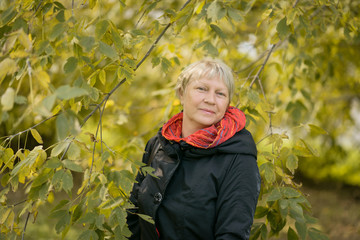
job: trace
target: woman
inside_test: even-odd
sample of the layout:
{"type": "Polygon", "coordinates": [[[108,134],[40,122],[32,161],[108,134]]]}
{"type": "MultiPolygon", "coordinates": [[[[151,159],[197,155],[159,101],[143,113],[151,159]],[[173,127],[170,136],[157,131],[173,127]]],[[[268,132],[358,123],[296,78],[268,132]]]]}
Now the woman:
{"type": "Polygon", "coordinates": [[[130,198],[136,208],[129,211],[127,222],[129,227],[133,234],[130,239],[182,239],[186,240],[199,239],[209,240],[214,239],[248,239],[251,227],[260,189],[260,178],[256,160],[257,155],[256,146],[250,133],[244,128],[246,120],[243,112],[236,108],[229,106],[234,88],[234,82],[231,69],[221,61],[208,59],[191,64],[180,74],[176,88],[176,92],[181,101],[184,110],[172,117],[146,145],[143,162],[155,169],[153,173],[156,177],[139,173],[130,198]],[[155,224],[146,221],[139,217],[136,213],[148,215],[154,220],[155,224]]]}

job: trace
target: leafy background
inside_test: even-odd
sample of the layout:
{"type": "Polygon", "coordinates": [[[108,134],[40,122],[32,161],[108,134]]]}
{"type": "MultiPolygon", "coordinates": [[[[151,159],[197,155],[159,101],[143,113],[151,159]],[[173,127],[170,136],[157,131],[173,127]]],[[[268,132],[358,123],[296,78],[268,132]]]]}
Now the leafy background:
{"type": "MultiPolygon", "coordinates": [[[[8,239],[42,237],[90,239],[125,239],[129,234],[125,220],[128,197],[136,173],[141,166],[141,156],[146,142],[168,118],[182,108],[173,91],[177,76],[184,66],[205,56],[223,59],[234,71],[236,78],[236,94],[231,103],[247,113],[247,127],[253,134],[258,147],[258,161],[263,183],[251,239],[285,238],[290,239],[327,239],[330,234],[334,234],[327,218],[340,218],[341,214],[323,216],[322,204],[311,207],[317,200],[331,204],[332,194],[326,190],[337,188],[342,192],[345,185],[355,194],[360,183],[359,144],[360,115],[359,90],[359,20],[360,0],[295,0],[187,1],[173,0],[159,1],[85,0],[81,1],[25,0],[3,0],[0,4],[0,73],[1,119],[0,175],[1,179],[0,208],[1,238],[8,239]],[[304,187],[320,182],[323,188],[315,190],[304,187]]],[[[352,239],[359,235],[359,226],[350,220],[351,229],[344,229],[341,239],[352,239]]],[[[359,195],[341,194],[345,201],[359,195]]],[[[347,219],[359,220],[358,214],[347,219]]],[[[143,168],[150,174],[152,169],[143,168]]]]}

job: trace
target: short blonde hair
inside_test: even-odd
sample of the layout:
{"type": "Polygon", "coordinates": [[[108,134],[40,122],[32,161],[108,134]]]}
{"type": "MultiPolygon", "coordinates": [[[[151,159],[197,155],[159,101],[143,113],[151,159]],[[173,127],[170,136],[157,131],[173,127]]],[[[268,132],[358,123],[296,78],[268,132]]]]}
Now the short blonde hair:
{"type": "Polygon", "coordinates": [[[229,102],[232,98],[234,93],[234,80],[233,73],[230,67],[228,66],[222,61],[218,59],[208,59],[208,58],[193,63],[186,67],[181,73],[178,78],[175,88],[176,93],[177,97],[180,97],[181,92],[183,93],[188,85],[191,81],[200,79],[205,77],[211,79],[216,77],[220,78],[224,82],[227,87],[229,95],[229,102]]]}

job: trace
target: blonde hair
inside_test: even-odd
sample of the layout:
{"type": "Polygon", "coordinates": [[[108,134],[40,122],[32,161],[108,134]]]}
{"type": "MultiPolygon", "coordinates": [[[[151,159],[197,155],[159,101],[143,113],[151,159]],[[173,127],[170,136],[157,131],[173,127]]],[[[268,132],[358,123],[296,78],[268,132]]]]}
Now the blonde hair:
{"type": "Polygon", "coordinates": [[[220,78],[224,82],[227,87],[229,94],[229,102],[232,98],[234,93],[234,80],[233,73],[230,67],[228,66],[222,61],[218,59],[205,59],[198,61],[191,64],[184,69],[179,76],[175,88],[176,93],[177,97],[180,97],[180,93],[185,91],[186,87],[191,81],[200,79],[205,77],[211,79],[216,77],[220,78]]]}

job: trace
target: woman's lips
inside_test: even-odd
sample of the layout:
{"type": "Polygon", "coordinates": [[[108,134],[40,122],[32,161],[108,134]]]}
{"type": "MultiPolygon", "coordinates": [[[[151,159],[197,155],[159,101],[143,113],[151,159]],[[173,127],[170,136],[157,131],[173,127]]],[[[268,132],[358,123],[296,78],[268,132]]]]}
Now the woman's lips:
{"type": "Polygon", "coordinates": [[[211,110],[207,109],[200,108],[200,110],[208,114],[214,114],[215,112],[211,110]]]}

